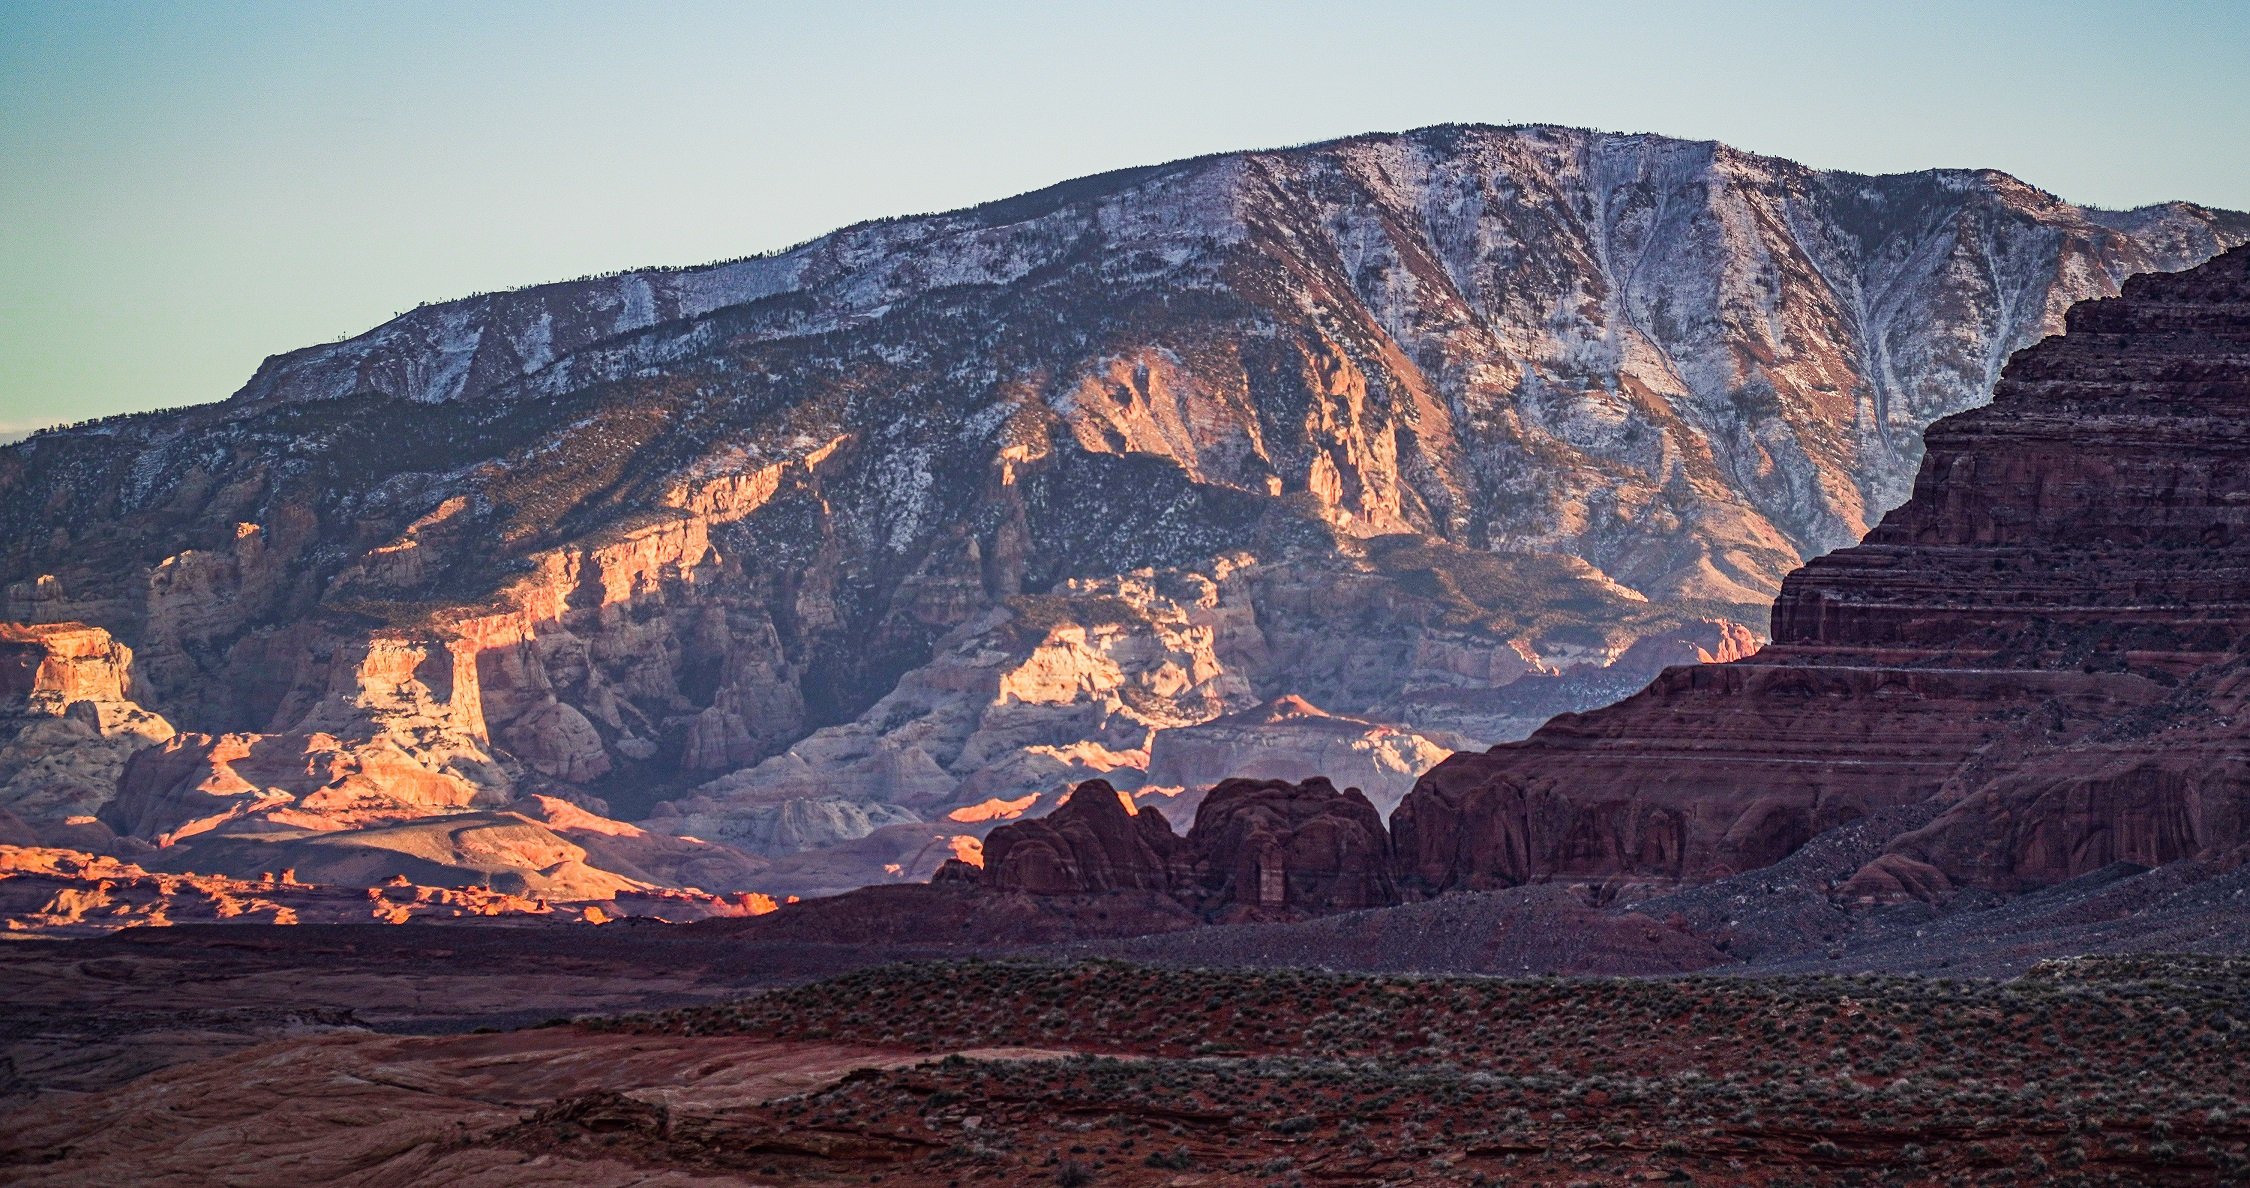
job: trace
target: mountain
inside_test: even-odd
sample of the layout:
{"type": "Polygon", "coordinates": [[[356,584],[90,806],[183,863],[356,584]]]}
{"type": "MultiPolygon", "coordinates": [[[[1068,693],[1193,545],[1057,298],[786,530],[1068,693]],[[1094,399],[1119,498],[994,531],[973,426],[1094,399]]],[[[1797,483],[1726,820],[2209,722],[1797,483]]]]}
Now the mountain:
{"type": "Polygon", "coordinates": [[[1769,866],[1822,831],[1912,805],[1922,810],[1892,822],[1884,847],[1836,888],[1846,898],[1943,902],[1966,890],[2009,895],[2107,871],[2203,862],[2223,871],[2250,855],[2250,806],[2242,758],[2250,667],[2250,251],[2240,247],[2190,272],[2133,278],[2119,297],[2074,306],[2066,333],[2015,356],[1991,404],[1933,425],[1914,495],[1858,546],[1816,560],[1788,578],[1772,615],[1773,645],[1737,663],[1679,668],[1615,707],[1558,719],[1524,741],[1450,759],[1426,775],[1392,818],[1402,883],[1431,889],[1507,885],[1536,880],[1703,881],[1769,866]]]}
{"type": "Polygon", "coordinates": [[[1444,127],[1109,173],[959,212],[858,225],[770,257],[599,277],[423,307],[357,338],[274,357],[229,401],[48,431],[0,451],[0,619],[67,630],[129,670],[130,692],[88,718],[65,703],[10,702],[3,804],[41,842],[246,874],[321,858],[343,878],[410,851],[418,878],[510,881],[509,890],[823,892],[882,877],[918,878],[1085,777],[1138,788],[1172,733],[1227,718],[1224,730],[1341,752],[1472,750],[1632,692],[1669,664],[1745,656],[1786,572],[1859,536],[1906,493],[1929,421],[1982,402],[2005,359],[2131,273],[2187,267],[2250,237],[2250,216],[2176,203],[2119,213],[2076,207],[1999,172],[1954,170],[1879,177],[1814,170],[1712,144],[1548,127],[1444,127]],[[482,813],[506,841],[394,844],[379,830],[482,813]],[[1285,696],[1308,706],[1289,730],[1231,717],[1285,696]],[[71,795],[22,791],[12,772],[70,766],[71,795]],[[614,817],[643,822],[632,862],[580,842],[623,835],[614,817]],[[601,826],[563,838],[538,806],[573,806],[601,826]]]}
{"type": "Polygon", "coordinates": [[[969,892],[1014,919],[1036,898],[1087,942],[1070,951],[1195,964],[1652,973],[1694,968],[2007,971],[2036,956],[2165,948],[2239,954],[2247,942],[2239,902],[2250,882],[2250,787],[2243,770],[2250,650],[2250,245],[2189,271],[2132,278],[2121,296],[2074,306],[2066,332],[2014,357],[1991,404],[1933,425],[1915,493],[1859,546],[1818,558],[1787,578],[1766,650],[1726,664],[1678,667],[1618,705],[1559,718],[1525,740],[1451,757],[1423,776],[1384,825],[1365,796],[1325,782],[1221,781],[1182,836],[1154,806],[1130,812],[1110,785],[1089,781],[1047,818],[1002,825],[985,838],[983,870],[950,865],[918,901],[844,896],[739,924],[759,938],[887,915],[893,944],[940,934],[969,892]],[[1191,915],[1183,924],[1148,911],[1149,898],[1191,915]]]}

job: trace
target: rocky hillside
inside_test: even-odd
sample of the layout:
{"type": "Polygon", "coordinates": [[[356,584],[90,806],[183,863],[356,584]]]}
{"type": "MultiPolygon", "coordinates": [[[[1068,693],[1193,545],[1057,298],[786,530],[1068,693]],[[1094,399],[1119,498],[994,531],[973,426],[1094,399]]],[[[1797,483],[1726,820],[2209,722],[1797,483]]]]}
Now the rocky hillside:
{"type": "Polygon", "coordinates": [[[1593,890],[1591,907],[1636,900],[1739,960],[1805,939],[1815,918],[1825,941],[1858,929],[1853,908],[1912,902],[1987,911],[2010,895],[2080,881],[2049,899],[2083,903],[2146,874],[2155,899],[2228,875],[2250,858],[2250,797],[2242,757],[2250,688],[2250,245],[2189,271],[2133,278],[2119,297],[2074,306],[2066,333],[2016,356],[1990,405],[1933,425],[1916,493],[1859,546],[1817,559],[1789,577],[1773,614],[1774,643],[1750,658],[1672,669],[1639,694],[1603,710],[1562,716],[1523,741],[1451,757],[1421,778],[1385,824],[1365,796],[1322,780],[1218,783],[1181,837],[1158,810],[1130,807],[1108,783],[1088,781],[1049,817],[1000,826],[985,839],[981,872],[950,865],[937,881],[1002,893],[1066,896],[1153,892],[1208,922],[1298,918],[1393,906],[1446,893],[1556,884],[1593,890]]]}
{"type": "MultiPolygon", "coordinates": [[[[133,653],[132,697],[25,712],[37,762],[73,769],[71,791],[9,782],[6,807],[50,844],[97,845],[105,833],[279,867],[303,839],[539,803],[574,805],[735,856],[669,851],[628,877],[646,886],[809,891],[926,872],[1008,816],[1045,810],[1064,781],[1099,776],[1130,790],[1168,769],[1204,775],[1180,732],[1293,694],[1331,723],[1272,732],[1338,753],[1412,755],[1518,737],[1554,713],[1613,701],[1669,664],[1743,656],[1789,570],[1860,535],[1905,494],[1929,421],[1983,401],[2005,358],[2132,273],[2186,267],[2250,236],[2250,217],[2177,204],[2119,213],[2081,209],[1999,173],[1830,174],[1705,143],[1554,128],[1445,127],[1110,173],[960,212],[855,226],[780,254],[693,269],[626,273],[424,307],[355,339],[273,358],[227,402],[52,431],[0,451],[0,619],[86,626],[133,653]],[[1333,724],[1357,720],[1371,741],[1339,741],[1333,724]]],[[[525,871],[587,861],[536,836],[501,848],[525,871]]],[[[414,843],[438,868],[478,870],[497,859],[414,843]]]]}
{"type": "Polygon", "coordinates": [[[1450,759],[1425,777],[1392,818],[1402,885],[1424,889],[1508,885],[1538,879],[1703,880],[1768,866],[1820,831],[1912,804],[1922,811],[1892,819],[1882,849],[1834,890],[1847,899],[1945,901],[1964,889],[2010,894],[2105,871],[2201,861],[2223,871],[2250,854],[2250,804],[2242,759],[2250,666],[2250,248],[2238,248],[2191,272],[2134,278],[2121,296],[2072,308],[2067,332],[2015,357],[1990,405],[1934,425],[1914,495],[1859,546],[1817,560],[1789,578],[1772,617],[1774,644],[1747,661],[1676,669],[1620,705],[1555,721],[1525,741],[1450,759]]]}

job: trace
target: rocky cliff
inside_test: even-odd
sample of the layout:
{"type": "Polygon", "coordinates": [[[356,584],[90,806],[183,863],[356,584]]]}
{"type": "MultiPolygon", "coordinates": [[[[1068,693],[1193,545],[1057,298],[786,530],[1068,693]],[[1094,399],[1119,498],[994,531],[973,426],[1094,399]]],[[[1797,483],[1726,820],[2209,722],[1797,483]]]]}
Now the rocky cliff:
{"type": "Polygon", "coordinates": [[[1942,900],[1964,886],[2014,893],[2122,864],[2239,861],[2250,842],[2250,794],[2241,757],[2250,681],[2250,249],[2238,248],[2190,272],[2133,278],[2119,297],[2074,306],[2066,333],[2016,355],[1989,405],[1933,425],[1913,496],[1858,546],[1816,560],[1788,578],[1772,615],[1773,644],[1747,660],[1675,669],[1616,707],[1560,718],[1522,742],[1452,758],[1425,777],[1393,816],[1401,881],[1420,892],[1544,880],[1706,880],[1771,864],[1819,831],[1905,804],[1931,803],[1837,891],[1850,898],[1942,900]]]}
{"type": "Polygon", "coordinates": [[[57,832],[81,841],[103,832],[95,815],[113,799],[126,766],[142,750],[167,743],[176,735],[170,723],[133,701],[131,652],[100,629],[77,624],[0,625],[0,810],[44,821],[57,832]]]}
{"type": "MultiPolygon", "coordinates": [[[[1463,744],[1518,737],[1552,714],[1621,697],[1669,664],[1742,655],[1790,568],[1857,537],[1906,491],[1927,422],[1982,401],[2004,358],[2131,273],[2186,267],[2250,235],[2245,216],[2178,204],[2114,213],[2077,208],[2003,174],[1955,170],[1882,177],[1816,171],[1712,144],[1554,128],[1448,127],[1121,171],[954,213],[861,225],[769,257],[576,281],[424,307],[357,338],[276,357],[227,402],[50,431],[0,451],[0,619],[91,625],[134,653],[135,722],[46,719],[0,766],[67,765],[75,792],[8,792],[46,830],[83,817],[142,841],[206,846],[250,818],[317,832],[495,811],[540,795],[763,856],[920,829],[911,845],[967,848],[992,820],[931,837],[932,826],[1093,776],[1138,787],[1166,735],[1292,693],[1330,713],[1463,744]],[[93,749],[61,759],[61,730],[93,749]]],[[[1728,852],[1765,853],[1798,828],[1786,815],[1728,852]]],[[[1667,852],[1655,818],[1630,826],[1633,851],[1667,852]]],[[[886,841],[875,876],[911,861],[886,841]]]]}

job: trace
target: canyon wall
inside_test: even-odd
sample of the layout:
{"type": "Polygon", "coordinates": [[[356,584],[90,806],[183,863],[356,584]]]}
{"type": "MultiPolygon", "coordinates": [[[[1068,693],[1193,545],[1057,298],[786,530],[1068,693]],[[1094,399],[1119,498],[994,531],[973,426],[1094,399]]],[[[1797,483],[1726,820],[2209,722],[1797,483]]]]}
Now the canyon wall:
{"type": "Polygon", "coordinates": [[[1557,719],[1525,741],[1452,758],[1427,774],[1392,818],[1401,882],[1420,892],[1545,880],[1703,881],[1768,865],[1822,830],[1906,803],[1935,801],[1936,819],[1900,835],[1841,891],[1866,898],[1943,898],[1964,885],[2010,893],[2064,881],[2120,862],[2152,867],[2188,859],[2235,861],[2250,840],[2250,796],[2241,757],[2250,666],[2250,251],[2239,248],[2189,272],[2133,278],[2119,297],[2074,306],[2065,333],[2015,356],[1989,405],[1933,425],[1913,496],[1857,546],[1817,559],[1787,579],[1773,613],[1771,646],[1735,663],[1678,668],[1616,707],[1557,719]]]}

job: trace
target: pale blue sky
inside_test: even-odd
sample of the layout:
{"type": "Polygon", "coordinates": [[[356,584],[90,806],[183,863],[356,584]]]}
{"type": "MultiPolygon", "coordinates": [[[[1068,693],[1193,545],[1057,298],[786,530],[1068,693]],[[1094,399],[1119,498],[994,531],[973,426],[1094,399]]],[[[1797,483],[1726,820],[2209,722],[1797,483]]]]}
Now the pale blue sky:
{"type": "Polygon", "coordinates": [[[1446,122],[1549,122],[1717,139],[1820,166],[1891,172],[1937,166],[2001,167],[2077,201],[2124,206],[2172,198],[2250,209],[2250,2],[1459,4],[683,3],[53,4],[0,0],[0,435],[52,421],[224,398],[270,353],[357,332],[421,301],[629,266],[694,263],[775,248],[863,218],[955,207],[1118,166],[1446,122]]]}

